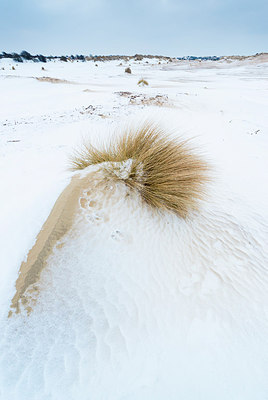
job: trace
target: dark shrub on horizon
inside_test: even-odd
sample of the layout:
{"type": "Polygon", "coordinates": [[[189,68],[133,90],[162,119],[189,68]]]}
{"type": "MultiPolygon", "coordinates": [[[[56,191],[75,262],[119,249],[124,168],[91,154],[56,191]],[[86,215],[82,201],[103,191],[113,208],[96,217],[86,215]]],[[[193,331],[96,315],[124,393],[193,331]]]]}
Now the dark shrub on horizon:
{"type": "Polygon", "coordinates": [[[20,55],[16,53],[12,53],[12,57],[15,62],[18,62],[23,63],[23,59],[20,55]]]}
{"type": "Polygon", "coordinates": [[[81,61],[85,61],[85,56],[83,55],[76,55],[76,59],[81,61]]]}
{"type": "Polygon", "coordinates": [[[7,53],[3,51],[2,53],[2,57],[5,58],[12,58],[11,54],[7,53]]]}
{"type": "Polygon", "coordinates": [[[60,58],[60,62],[61,61],[67,62],[68,61],[66,56],[61,56],[60,58]]]}
{"type": "Polygon", "coordinates": [[[38,60],[41,62],[47,63],[45,62],[47,62],[46,57],[40,54],[41,55],[37,55],[38,60]]]}
{"type": "Polygon", "coordinates": [[[20,54],[21,57],[27,60],[32,60],[34,56],[33,56],[28,52],[24,50],[24,52],[23,50],[20,54]]]}
{"type": "Polygon", "coordinates": [[[134,57],[136,61],[142,61],[143,59],[143,55],[139,54],[136,54],[134,57]]]}
{"type": "Polygon", "coordinates": [[[13,59],[15,57],[19,55],[15,53],[10,54],[12,53],[7,53],[3,51],[2,53],[2,57],[5,58],[9,58],[13,59]]]}

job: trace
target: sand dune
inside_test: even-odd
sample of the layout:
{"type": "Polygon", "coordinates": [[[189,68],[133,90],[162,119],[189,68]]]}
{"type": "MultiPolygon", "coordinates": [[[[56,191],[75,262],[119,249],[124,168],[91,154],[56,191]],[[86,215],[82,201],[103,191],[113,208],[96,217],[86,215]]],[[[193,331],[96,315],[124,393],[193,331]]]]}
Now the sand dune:
{"type": "MultiPolygon", "coordinates": [[[[267,398],[268,346],[268,256],[267,252],[268,218],[267,208],[268,194],[266,182],[268,137],[267,104],[267,64],[242,61],[202,63],[202,68],[188,62],[159,65],[157,59],[139,63],[133,60],[132,75],[127,77],[118,61],[100,63],[98,68],[92,63],[46,63],[50,75],[79,85],[44,85],[26,76],[40,77],[42,73],[37,63],[22,63],[14,72],[21,79],[5,79],[11,72],[6,64],[0,75],[1,98],[0,119],[1,222],[0,299],[0,398],[6,400],[162,400],[225,399],[262,400],[267,398]],[[184,217],[148,206],[139,191],[131,190],[122,179],[112,179],[105,165],[90,166],[75,174],[66,171],[68,156],[83,140],[108,145],[111,129],[123,123],[133,124],[148,117],[171,129],[173,137],[194,138],[195,146],[212,167],[207,197],[200,200],[199,208],[190,212],[184,217]],[[128,103],[131,95],[147,99],[167,96],[174,107],[160,107],[156,104],[128,103]],[[149,83],[148,87],[138,87],[137,82],[143,76],[149,83]],[[83,91],[99,85],[99,92],[83,91]],[[100,114],[110,116],[106,120],[100,114]]],[[[116,167],[117,176],[128,171],[130,163],[120,162],[116,167]]]]}

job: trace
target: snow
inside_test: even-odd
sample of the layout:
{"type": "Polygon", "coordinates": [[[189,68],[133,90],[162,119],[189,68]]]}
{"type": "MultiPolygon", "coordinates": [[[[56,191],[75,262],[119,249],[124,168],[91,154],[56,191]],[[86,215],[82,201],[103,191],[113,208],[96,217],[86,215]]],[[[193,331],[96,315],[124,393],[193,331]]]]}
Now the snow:
{"type": "MultiPolygon", "coordinates": [[[[0,265],[0,398],[4,400],[45,399],[89,399],[97,400],[202,399],[265,400],[268,395],[267,375],[268,371],[267,337],[268,331],[267,261],[268,203],[268,116],[267,111],[268,63],[186,62],[167,63],[144,59],[140,62],[131,62],[132,75],[124,72],[129,63],[119,61],[74,63],[52,62],[44,64],[45,71],[41,70],[41,63],[25,63],[17,65],[9,60],[0,60],[0,153],[1,211],[0,232],[1,242],[0,265]],[[81,208],[72,230],[57,243],[42,273],[36,303],[30,316],[23,313],[7,318],[19,270],[58,197],[74,176],[68,169],[69,155],[84,141],[105,142],[114,129],[119,132],[127,124],[138,124],[147,119],[158,122],[174,135],[193,139],[193,144],[210,163],[213,177],[208,198],[200,211],[184,221],[175,216],[158,214],[141,204],[140,199],[120,184],[108,190],[103,186],[103,170],[95,167],[83,172],[80,179],[90,176],[89,188],[78,195],[88,207],[81,208]],[[137,84],[140,78],[147,79],[149,86],[139,88],[137,84]],[[43,77],[63,80],[57,83],[35,79],[43,77]]],[[[129,166],[130,160],[117,170],[121,175],[129,166]]]]}

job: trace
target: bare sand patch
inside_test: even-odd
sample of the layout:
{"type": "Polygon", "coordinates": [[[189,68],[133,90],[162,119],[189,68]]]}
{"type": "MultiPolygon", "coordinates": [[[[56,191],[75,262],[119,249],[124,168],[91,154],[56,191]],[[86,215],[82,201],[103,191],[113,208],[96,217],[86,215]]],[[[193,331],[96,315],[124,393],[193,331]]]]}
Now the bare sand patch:
{"type": "Polygon", "coordinates": [[[55,84],[76,84],[76,82],[70,81],[63,79],[54,78],[48,77],[36,77],[34,78],[40,82],[47,82],[55,84]]]}
{"type": "Polygon", "coordinates": [[[151,106],[149,105],[158,106],[166,106],[171,105],[169,102],[168,95],[158,95],[154,96],[138,95],[132,95],[130,98],[130,104],[137,105],[146,105],[151,106]]]}
{"type": "Polygon", "coordinates": [[[54,247],[59,240],[72,228],[75,217],[79,210],[79,199],[83,191],[88,190],[93,177],[91,172],[81,179],[79,175],[75,175],[69,184],[58,198],[50,214],[41,229],[32,248],[28,253],[26,261],[21,264],[18,277],[16,283],[16,292],[11,302],[9,317],[15,312],[19,313],[22,304],[29,314],[32,310],[32,306],[31,302],[32,294],[38,293],[39,289],[37,285],[41,274],[47,263],[48,258],[52,253],[54,247]]]}
{"type": "Polygon", "coordinates": [[[239,61],[244,63],[242,64],[248,64],[248,65],[252,64],[267,63],[268,61],[268,53],[257,53],[257,54],[249,56],[242,56],[236,55],[223,57],[223,59],[229,62],[234,61],[239,61]]]}
{"type": "Polygon", "coordinates": [[[125,97],[129,99],[129,104],[133,105],[137,105],[158,106],[167,106],[165,107],[172,106],[172,105],[169,101],[168,95],[164,95],[160,94],[154,96],[150,96],[143,94],[137,94],[125,91],[120,91],[122,92],[114,92],[117,94],[122,97],[125,97]]]}

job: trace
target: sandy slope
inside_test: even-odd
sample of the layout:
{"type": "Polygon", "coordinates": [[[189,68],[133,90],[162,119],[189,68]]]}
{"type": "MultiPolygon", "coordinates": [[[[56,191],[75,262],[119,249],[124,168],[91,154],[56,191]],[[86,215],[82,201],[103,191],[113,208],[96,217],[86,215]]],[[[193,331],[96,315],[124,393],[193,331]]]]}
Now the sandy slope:
{"type": "Polygon", "coordinates": [[[221,399],[265,399],[268,395],[267,382],[267,233],[268,219],[267,158],[268,138],[267,99],[267,63],[244,63],[240,62],[158,64],[158,60],[131,64],[133,74],[124,74],[125,66],[117,62],[99,63],[47,63],[43,72],[39,64],[24,63],[12,69],[8,62],[1,60],[0,71],[1,208],[0,300],[1,306],[1,347],[0,398],[7,399],[111,399],[221,399]],[[193,138],[214,168],[214,179],[208,201],[203,205],[202,212],[185,221],[169,215],[159,216],[140,204],[139,198],[132,194],[125,199],[125,188],[120,185],[112,188],[108,195],[101,185],[82,198],[95,206],[80,211],[79,217],[64,229],[69,234],[60,239],[54,237],[49,246],[57,245],[37,283],[37,296],[32,291],[34,311],[28,318],[24,314],[7,320],[19,268],[33,244],[57,197],[70,181],[71,173],[66,172],[68,153],[85,137],[94,141],[105,140],[110,130],[126,121],[138,121],[149,117],[175,129],[173,134],[193,138]],[[148,79],[149,87],[140,88],[136,84],[141,77],[148,79]]]}

